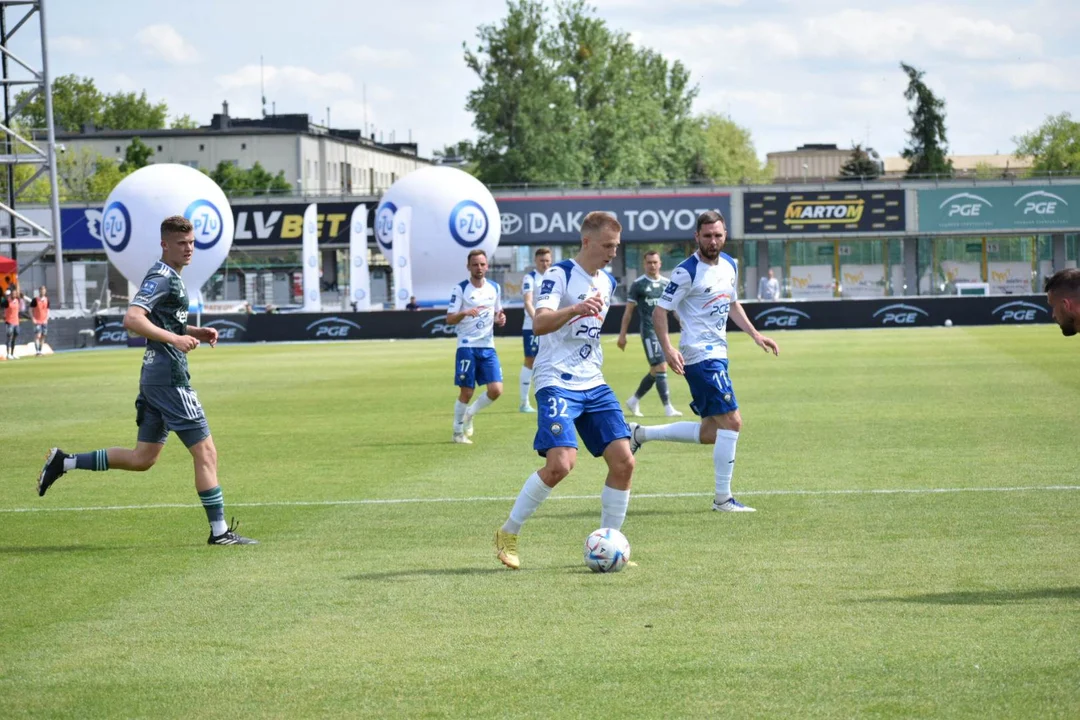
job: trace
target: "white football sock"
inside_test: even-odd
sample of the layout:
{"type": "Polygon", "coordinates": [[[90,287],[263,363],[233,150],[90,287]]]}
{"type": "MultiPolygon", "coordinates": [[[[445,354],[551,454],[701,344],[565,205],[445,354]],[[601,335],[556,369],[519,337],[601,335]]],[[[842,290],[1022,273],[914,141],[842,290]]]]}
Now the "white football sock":
{"type": "Polygon", "coordinates": [[[529,404],[530,396],[531,381],[534,369],[523,366],[521,370],[519,384],[520,382],[520,404],[522,405],[529,404]]]}
{"type": "Polygon", "coordinates": [[[715,473],[715,500],[719,503],[725,502],[732,497],[730,488],[736,451],[736,444],[739,436],[738,432],[720,429],[717,433],[713,454],[715,473]]]}
{"type": "Polygon", "coordinates": [[[630,494],[630,490],[620,490],[604,485],[601,494],[601,504],[602,508],[601,523],[602,528],[620,529],[626,517],[630,494]]]}
{"type": "Polygon", "coordinates": [[[493,403],[495,400],[490,399],[486,393],[483,393],[470,405],[467,411],[470,416],[474,416],[493,403]]]}
{"type": "Polygon", "coordinates": [[[552,488],[547,486],[540,478],[538,472],[534,472],[525,482],[512,508],[508,519],[502,528],[504,531],[514,534],[519,534],[524,522],[535,512],[550,493],[552,488]]]}
{"type": "Polygon", "coordinates": [[[459,432],[462,426],[465,412],[467,408],[467,404],[458,400],[455,402],[454,417],[454,426],[455,432],[459,432]]]}
{"type": "Polygon", "coordinates": [[[639,427],[640,438],[644,441],[653,441],[653,440],[700,444],[700,423],[696,422],[685,421],[664,425],[639,427]]]}

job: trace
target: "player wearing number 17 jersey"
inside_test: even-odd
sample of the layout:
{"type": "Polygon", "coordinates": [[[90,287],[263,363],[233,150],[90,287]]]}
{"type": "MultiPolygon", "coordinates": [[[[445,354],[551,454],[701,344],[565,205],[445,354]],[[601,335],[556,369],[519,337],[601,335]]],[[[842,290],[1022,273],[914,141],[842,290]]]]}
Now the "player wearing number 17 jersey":
{"type": "Polygon", "coordinates": [[[555,264],[543,276],[538,293],[533,329],[542,339],[534,367],[533,379],[536,389],[538,427],[533,447],[545,460],[545,466],[529,476],[519,494],[504,525],[495,533],[497,559],[511,569],[519,569],[518,535],[524,522],[535,512],[557,484],[568,475],[576,462],[579,436],[593,457],[603,456],[609,469],[601,497],[601,527],[620,529],[627,512],[634,461],[628,440],[630,433],[618,400],[603,378],[600,334],[617,281],[603,269],[615,256],[620,243],[621,225],[607,213],[593,212],[584,217],[581,228],[582,248],[575,258],[555,264]]]}
{"type": "Polygon", "coordinates": [[[632,426],[631,448],[635,451],[646,441],[659,440],[712,445],[715,476],[714,510],[728,512],[753,512],[732,496],[730,488],[741,418],[729,376],[726,328],[728,317],[766,352],[778,353],[777,343],[756,331],[737,299],[737,265],[730,256],[722,252],[726,239],[726,223],[720,212],[708,211],[697,217],[697,251],[677,267],[654,312],[654,327],[665,356],[673,371],[686,377],[693,399],[690,408],[703,419],[700,423],[682,422],[659,426],[632,426]],[[682,328],[680,350],[671,345],[668,330],[668,311],[677,312],[682,328]]]}
{"type": "Polygon", "coordinates": [[[457,327],[458,345],[455,360],[455,383],[459,388],[459,397],[455,404],[453,442],[472,445],[473,417],[494,402],[502,393],[502,371],[494,346],[493,327],[505,325],[506,319],[501,303],[501,290],[499,285],[485,278],[488,267],[486,252],[476,249],[468,253],[467,266],[471,276],[452,288],[446,324],[457,327]],[[472,405],[468,405],[477,384],[486,385],[486,391],[472,405]]]}

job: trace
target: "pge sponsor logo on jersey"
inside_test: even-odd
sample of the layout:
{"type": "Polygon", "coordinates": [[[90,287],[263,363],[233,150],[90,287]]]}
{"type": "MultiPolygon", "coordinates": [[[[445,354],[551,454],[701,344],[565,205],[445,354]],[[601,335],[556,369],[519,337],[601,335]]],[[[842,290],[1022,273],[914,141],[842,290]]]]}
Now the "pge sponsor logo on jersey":
{"type": "Polygon", "coordinates": [[[1022,301],[1013,301],[994,308],[991,313],[1000,323],[1029,323],[1036,322],[1045,318],[1039,316],[1039,312],[1048,317],[1049,313],[1048,308],[1030,302],[1022,301]]]}
{"type": "Polygon", "coordinates": [[[305,329],[309,333],[309,337],[316,339],[345,339],[354,336],[352,332],[361,330],[361,326],[355,322],[335,316],[318,320],[309,324],[305,329]]]}
{"type": "Polygon", "coordinates": [[[807,313],[792,307],[780,306],[767,309],[757,314],[754,318],[755,325],[765,328],[771,327],[780,328],[798,328],[800,320],[810,320],[811,316],[807,313]]]}
{"type": "Polygon", "coordinates": [[[184,217],[191,221],[194,227],[195,245],[196,249],[205,250],[210,249],[220,241],[223,233],[223,221],[221,213],[213,203],[204,199],[198,199],[191,203],[184,212],[184,217]]]}
{"type": "Polygon", "coordinates": [[[244,340],[246,329],[245,325],[234,321],[219,319],[207,323],[205,327],[210,327],[215,328],[218,332],[218,342],[235,342],[244,340]]]}
{"type": "Polygon", "coordinates": [[[789,203],[784,213],[784,224],[788,226],[846,224],[857,224],[863,216],[865,205],[865,201],[859,197],[854,199],[820,200],[796,200],[789,203]]]}
{"type": "Polygon", "coordinates": [[[131,236],[131,221],[129,212],[123,203],[119,201],[113,201],[105,210],[102,217],[101,226],[102,240],[115,252],[122,252],[130,242],[131,236]]]}
{"type": "Polygon", "coordinates": [[[971,193],[958,193],[944,200],[939,207],[947,218],[976,218],[980,217],[985,208],[993,208],[992,203],[984,197],[971,193]]]}
{"type": "Polygon", "coordinates": [[[524,222],[521,216],[513,213],[504,213],[500,214],[501,232],[503,236],[507,236],[515,234],[521,231],[524,226],[524,222]]]}
{"type": "Polygon", "coordinates": [[[126,344],[128,339],[128,333],[124,328],[122,322],[109,322],[97,328],[95,340],[97,344],[126,344]]]}
{"type": "Polygon", "coordinates": [[[429,334],[433,336],[453,336],[457,335],[457,326],[452,326],[445,323],[445,316],[437,316],[426,321],[422,324],[421,329],[429,329],[429,334]]]}
{"type": "Polygon", "coordinates": [[[1058,205],[1062,204],[1067,207],[1068,203],[1065,199],[1055,194],[1040,190],[1023,195],[1014,203],[1014,207],[1023,207],[1022,214],[1026,216],[1033,214],[1039,216],[1053,216],[1057,214],[1058,205]]]}
{"type": "Polygon", "coordinates": [[[375,233],[376,239],[380,247],[384,251],[390,251],[392,247],[393,225],[393,217],[397,210],[396,204],[390,202],[384,202],[378,209],[376,213],[375,224],[375,233]]]}
{"type": "Polygon", "coordinates": [[[467,248],[473,248],[481,244],[487,236],[488,230],[488,217],[480,204],[472,200],[463,200],[456,205],[450,213],[449,222],[449,228],[452,236],[457,243],[467,248]]]}
{"type": "Polygon", "coordinates": [[[873,314],[873,318],[878,319],[882,325],[890,325],[909,326],[917,324],[921,320],[926,320],[929,316],[928,312],[920,308],[908,304],[897,303],[880,308],[873,314]]]}

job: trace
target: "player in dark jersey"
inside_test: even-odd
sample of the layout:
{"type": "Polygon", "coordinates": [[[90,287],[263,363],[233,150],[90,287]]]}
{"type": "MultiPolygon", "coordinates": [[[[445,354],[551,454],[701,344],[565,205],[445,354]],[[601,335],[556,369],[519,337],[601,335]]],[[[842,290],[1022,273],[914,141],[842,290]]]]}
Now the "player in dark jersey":
{"type": "Polygon", "coordinates": [[[642,379],[636,392],[626,403],[633,415],[639,417],[643,415],[639,408],[640,400],[655,384],[667,416],[671,417],[683,415],[671,404],[666,371],[667,367],[663,353],[653,327],[652,312],[669,281],[660,274],[661,264],[659,252],[649,250],[644,257],[645,274],[637,278],[631,285],[627,294],[627,302],[617,343],[620,350],[625,350],[627,342],[627,332],[635,307],[640,306],[640,334],[650,370],[642,379]]]}
{"type": "Polygon", "coordinates": [[[187,325],[189,302],[180,272],[191,261],[194,250],[193,224],[181,215],[164,219],[161,228],[162,258],[148,271],[124,318],[124,328],[147,339],[140,380],[140,391],[136,401],[137,444],[134,450],[116,447],[69,455],[58,448],[51,448],[38,480],[38,492],[42,497],[50,486],[67,471],[75,469],[99,471],[114,469],[144,471],[155,465],[170,431],[175,432],[194,457],[196,488],[211,527],[208,543],[212,545],[253,544],[257,542],[235,533],[236,525],[226,525],[222,492],[217,479],[217,453],[203,409],[190,383],[187,354],[204,342],[213,347],[218,339],[216,329],[187,325]]]}

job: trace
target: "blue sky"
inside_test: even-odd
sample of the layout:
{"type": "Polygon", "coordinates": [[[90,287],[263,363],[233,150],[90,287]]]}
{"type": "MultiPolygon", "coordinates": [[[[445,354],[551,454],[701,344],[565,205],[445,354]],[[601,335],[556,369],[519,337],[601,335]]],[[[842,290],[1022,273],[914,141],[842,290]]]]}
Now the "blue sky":
{"type": "MultiPolygon", "coordinates": [[[[1039,125],[1047,115],[1067,111],[1080,120],[1080,4],[1064,0],[895,2],[700,0],[593,0],[610,26],[630,32],[634,41],[687,64],[700,90],[695,110],[724,112],[751,131],[759,155],[809,142],[868,142],[885,157],[900,154],[908,127],[901,59],[926,71],[929,85],[946,100],[950,147],[955,154],[1009,153],[1015,136],[1039,125]]],[[[49,0],[51,73],[92,76],[103,91],[146,90],[152,99],[166,101],[172,111],[206,123],[227,99],[233,116],[255,117],[260,111],[259,55],[264,58],[266,94],[279,113],[305,112],[321,123],[328,107],[334,127],[361,127],[365,119],[385,138],[419,141],[422,154],[475,133],[464,99],[477,82],[462,60],[462,41],[475,44],[477,25],[498,21],[506,5],[495,0],[356,2],[328,0],[183,0],[179,1],[49,0]]]]}

